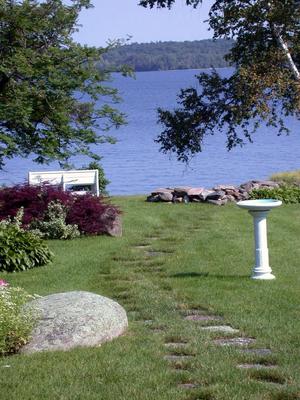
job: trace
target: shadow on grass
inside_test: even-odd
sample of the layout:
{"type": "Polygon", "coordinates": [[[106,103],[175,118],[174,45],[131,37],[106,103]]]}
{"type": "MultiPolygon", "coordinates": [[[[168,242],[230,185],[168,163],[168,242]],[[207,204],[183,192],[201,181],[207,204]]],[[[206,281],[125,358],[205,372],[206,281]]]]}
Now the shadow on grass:
{"type": "Polygon", "coordinates": [[[208,278],[206,277],[213,278],[223,279],[225,280],[227,279],[231,280],[240,279],[247,280],[249,279],[249,275],[227,275],[211,274],[208,272],[181,272],[183,273],[178,273],[170,275],[169,277],[172,278],[208,278]]]}
{"type": "Polygon", "coordinates": [[[187,278],[202,277],[206,277],[210,274],[207,272],[203,272],[199,273],[195,272],[181,272],[183,273],[178,273],[170,275],[170,277],[175,278],[187,278]]]}

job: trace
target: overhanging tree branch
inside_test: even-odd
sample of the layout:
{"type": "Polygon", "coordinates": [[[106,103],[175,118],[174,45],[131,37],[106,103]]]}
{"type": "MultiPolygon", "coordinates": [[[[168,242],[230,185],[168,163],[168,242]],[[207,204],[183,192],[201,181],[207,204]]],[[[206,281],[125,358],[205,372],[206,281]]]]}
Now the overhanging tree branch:
{"type": "Polygon", "coordinates": [[[73,42],[72,35],[77,28],[78,14],[82,8],[92,7],[91,0],[73,0],[66,5],[65,0],[31,0],[23,1],[1,0],[0,5],[0,170],[8,157],[36,155],[35,161],[42,163],[57,160],[63,165],[70,156],[77,154],[87,154],[93,157],[99,157],[89,151],[89,144],[103,143],[104,137],[101,133],[113,126],[118,128],[124,121],[124,115],[112,107],[99,106],[98,100],[105,96],[114,103],[118,100],[116,90],[103,84],[110,78],[108,73],[99,71],[97,63],[105,52],[113,47],[110,45],[105,49],[83,46],[73,42]],[[75,97],[75,93],[81,94],[75,97]]]}
{"type": "MultiPolygon", "coordinates": [[[[159,109],[158,113],[163,129],[157,139],[163,152],[174,152],[179,160],[186,161],[196,153],[201,152],[204,137],[219,131],[227,135],[227,149],[251,140],[252,134],[263,124],[276,128],[279,134],[288,131],[284,121],[288,115],[300,119],[300,75],[299,71],[300,55],[300,0],[214,0],[209,15],[209,24],[214,33],[214,38],[233,38],[235,42],[226,59],[235,68],[231,78],[222,78],[217,71],[199,74],[197,89],[193,88],[182,90],[178,98],[179,107],[173,111],[159,109]]],[[[144,6],[171,7],[176,0],[144,0],[140,3],[144,6]]]]}

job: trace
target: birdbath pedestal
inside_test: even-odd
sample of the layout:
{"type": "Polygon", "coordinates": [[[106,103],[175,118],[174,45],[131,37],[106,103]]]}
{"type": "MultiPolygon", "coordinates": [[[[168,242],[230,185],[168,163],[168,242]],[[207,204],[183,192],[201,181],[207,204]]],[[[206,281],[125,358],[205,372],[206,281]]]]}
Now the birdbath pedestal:
{"type": "Polygon", "coordinates": [[[282,203],[281,201],[272,199],[262,199],[260,200],[249,200],[237,202],[237,206],[246,209],[252,215],[254,224],[255,246],[255,266],[252,273],[252,279],[261,280],[271,280],[276,278],[272,273],[272,270],[269,265],[269,257],[267,239],[267,224],[266,219],[268,214],[270,210],[276,207],[279,207],[282,203]]]}

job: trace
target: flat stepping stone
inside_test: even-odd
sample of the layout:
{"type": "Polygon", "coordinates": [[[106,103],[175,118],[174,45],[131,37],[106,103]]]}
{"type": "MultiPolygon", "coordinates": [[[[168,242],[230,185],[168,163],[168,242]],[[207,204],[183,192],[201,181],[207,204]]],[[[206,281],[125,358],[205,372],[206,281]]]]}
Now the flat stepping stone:
{"type": "Polygon", "coordinates": [[[181,389],[194,389],[199,387],[201,385],[194,383],[180,383],[182,384],[178,384],[177,387],[181,389]]]}
{"type": "Polygon", "coordinates": [[[239,364],[237,367],[241,369],[273,369],[278,367],[275,365],[256,364],[249,364],[245,363],[247,364],[239,364]]]}
{"type": "Polygon", "coordinates": [[[146,244],[144,245],[140,245],[132,246],[136,249],[144,249],[150,247],[150,244],[146,244]]]}
{"type": "Polygon", "coordinates": [[[182,362],[182,361],[173,362],[170,366],[173,372],[182,373],[184,371],[190,371],[190,367],[182,362]]]}
{"type": "Polygon", "coordinates": [[[165,332],[165,328],[161,327],[150,327],[151,331],[154,333],[159,333],[157,334],[163,333],[165,332]]]}
{"type": "Polygon", "coordinates": [[[184,317],[185,320],[192,321],[213,321],[222,320],[222,317],[218,316],[211,315],[197,314],[191,314],[193,315],[188,315],[184,317]]]}
{"type": "Polygon", "coordinates": [[[142,322],[146,325],[152,325],[154,321],[155,320],[145,320],[142,322]]]}
{"type": "Polygon", "coordinates": [[[218,345],[223,346],[233,346],[242,347],[247,346],[256,342],[254,338],[241,337],[237,337],[235,338],[223,338],[214,340],[213,342],[218,345]]]}
{"type": "Polygon", "coordinates": [[[187,310],[181,310],[182,312],[185,316],[194,315],[208,315],[207,312],[207,310],[203,309],[189,309],[187,310]]]}
{"type": "Polygon", "coordinates": [[[166,254],[165,252],[155,251],[147,251],[146,253],[147,255],[152,257],[159,256],[166,254]]]}
{"type": "Polygon", "coordinates": [[[120,335],[126,330],[128,323],[125,310],[116,302],[107,298],[93,293],[81,291],[72,291],[74,292],[59,293],[39,298],[28,303],[26,307],[32,308],[40,317],[34,329],[29,343],[21,349],[23,353],[31,353],[49,350],[69,350],[76,347],[87,347],[98,346],[120,335]]]}
{"type": "Polygon", "coordinates": [[[170,354],[172,355],[168,355],[164,356],[164,360],[171,361],[171,362],[184,361],[192,359],[195,356],[191,355],[176,355],[170,354]]]}
{"type": "Polygon", "coordinates": [[[253,348],[249,349],[241,349],[242,352],[250,354],[258,355],[262,356],[267,355],[271,355],[272,353],[272,351],[270,349],[264,348],[257,349],[253,348]]]}
{"type": "Polygon", "coordinates": [[[219,325],[217,326],[210,326],[200,327],[201,330],[212,332],[230,333],[236,333],[240,331],[237,329],[232,328],[231,326],[225,325],[219,325]]]}
{"type": "Polygon", "coordinates": [[[188,343],[182,342],[172,342],[168,343],[165,343],[164,346],[170,349],[182,348],[186,347],[188,343]]]}

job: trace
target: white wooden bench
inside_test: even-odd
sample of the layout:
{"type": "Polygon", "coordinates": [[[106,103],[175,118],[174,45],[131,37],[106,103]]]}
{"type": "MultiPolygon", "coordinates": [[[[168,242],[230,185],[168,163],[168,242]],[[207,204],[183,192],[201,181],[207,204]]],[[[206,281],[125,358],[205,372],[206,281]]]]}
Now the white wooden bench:
{"type": "Polygon", "coordinates": [[[91,193],[99,197],[99,191],[98,170],[70,170],[68,171],[49,171],[33,172],[29,172],[28,177],[28,181],[29,185],[37,185],[45,183],[52,185],[61,186],[64,191],[70,190],[73,194],[82,194],[91,193]]]}

